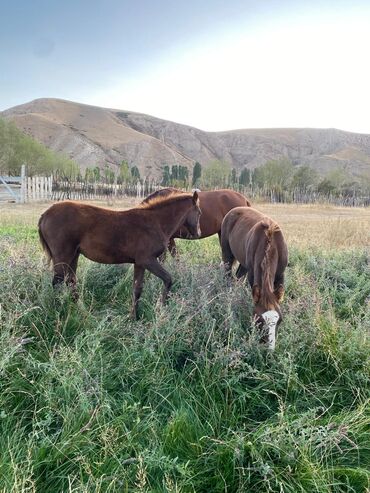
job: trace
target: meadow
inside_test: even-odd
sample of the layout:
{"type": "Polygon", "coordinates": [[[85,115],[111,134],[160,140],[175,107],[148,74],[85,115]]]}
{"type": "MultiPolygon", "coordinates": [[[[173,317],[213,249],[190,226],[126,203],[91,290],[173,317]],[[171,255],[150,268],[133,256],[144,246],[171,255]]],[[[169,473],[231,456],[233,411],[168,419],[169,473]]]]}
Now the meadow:
{"type": "MultiPolygon", "coordinates": [[[[284,318],[279,330],[276,351],[270,352],[260,345],[251,321],[252,304],[249,288],[240,281],[228,286],[224,280],[217,237],[196,241],[179,241],[180,258],[166,260],[167,269],[173,274],[174,285],[167,305],[160,304],[161,281],[147,274],[138,321],[129,319],[132,284],[132,266],[99,265],[82,258],[78,269],[79,301],[75,304],[65,288],[54,294],[37,235],[37,219],[48,204],[28,206],[10,204],[0,208],[0,492],[116,492],[227,493],[370,492],[370,409],[369,394],[370,277],[368,255],[370,209],[264,204],[256,206],[281,223],[291,253],[286,275],[286,296],[282,306],[284,318]]],[[[131,200],[114,207],[134,205],[131,200]]]]}

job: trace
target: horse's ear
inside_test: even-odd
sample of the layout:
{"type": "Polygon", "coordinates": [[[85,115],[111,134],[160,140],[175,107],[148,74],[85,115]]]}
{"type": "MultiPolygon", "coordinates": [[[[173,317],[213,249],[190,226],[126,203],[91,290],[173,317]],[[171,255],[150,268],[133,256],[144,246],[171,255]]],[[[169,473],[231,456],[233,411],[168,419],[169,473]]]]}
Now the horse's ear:
{"type": "Polygon", "coordinates": [[[252,295],[253,301],[256,305],[257,304],[260,298],[261,292],[260,288],[256,285],[254,285],[252,289],[252,295]]]}
{"type": "Polygon", "coordinates": [[[198,192],[196,189],[193,194],[193,197],[192,197],[194,205],[198,205],[199,207],[199,199],[198,192]]]}
{"type": "Polygon", "coordinates": [[[280,303],[283,301],[284,295],[285,289],[284,291],[284,287],[281,283],[274,291],[274,294],[276,298],[278,303],[280,303]]]}

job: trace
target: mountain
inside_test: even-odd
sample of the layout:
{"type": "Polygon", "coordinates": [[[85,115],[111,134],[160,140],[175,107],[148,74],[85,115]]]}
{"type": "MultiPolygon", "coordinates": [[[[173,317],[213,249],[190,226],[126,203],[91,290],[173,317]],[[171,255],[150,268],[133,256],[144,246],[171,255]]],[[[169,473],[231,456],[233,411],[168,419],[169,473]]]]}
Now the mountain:
{"type": "Polygon", "coordinates": [[[91,106],[63,100],[46,98],[32,101],[3,111],[0,116],[13,120],[20,129],[53,150],[62,152],[79,163],[82,168],[98,166],[103,168],[106,162],[112,167],[125,160],[132,166],[137,164],[142,176],[160,176],[163,165],[184,165],[191,168],[196,160],[205,166],[210,161],[216,159],[226,161],[239,170],[243,167],[254,168],[263,164],[268,160],[286,158],[296,164],[306,164],[323,173],[333,169],[341,168],[351,175],[358,175],[370,172],[370,135],[347,132],[335,129],[247,129],[218,132],[206,132],[190,126],[180,124],[135,112],[91,106]]]}

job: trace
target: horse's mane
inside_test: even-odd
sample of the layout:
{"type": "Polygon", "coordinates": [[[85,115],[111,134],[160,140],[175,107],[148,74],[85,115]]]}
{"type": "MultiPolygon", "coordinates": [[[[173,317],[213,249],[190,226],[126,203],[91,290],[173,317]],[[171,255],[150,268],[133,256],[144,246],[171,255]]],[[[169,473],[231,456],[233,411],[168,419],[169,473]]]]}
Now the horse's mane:
{"type": "Polygon", "coordinates": [[[273,235],[277,232],[281,230],[278,224],[272,221],[262,220],[260,224],[263,230],[266,237],[266,246],[263,259],[261,263],[262,275],[261,297],[261,301],[264,306],[269,309],[274,309],[277,304],[274,294],[274,288],[272,284],[271,273],[271,256],[272,250],[271,250],[273,235]]]}
{"type": "Polygon", "coordinates": [[[175,193],[184,193],[183,191],[178,189],[174,187],[167,187],[155,191],[153,192],[144,199],[141,203],[144,204],[149,202],[153,199],[162,196],[168,196],[175,193]]]}
{"type": "Polygon", "coordinates": [[[149,199],[147,202],[143,202],[136,207],[140,209],[151,210],[160,208],[170,204],[171,203],[187,200],[192,197],[192,193],[186,193],[172,192],[167,195],[159,195],[149,199]]]}

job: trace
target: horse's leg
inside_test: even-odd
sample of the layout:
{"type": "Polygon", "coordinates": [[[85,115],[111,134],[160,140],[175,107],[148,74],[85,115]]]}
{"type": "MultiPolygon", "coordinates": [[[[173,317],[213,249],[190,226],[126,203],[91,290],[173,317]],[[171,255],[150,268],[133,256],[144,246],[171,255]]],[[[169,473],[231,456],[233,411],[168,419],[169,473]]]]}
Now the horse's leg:
{"type": "Polygon", "coordinates": [[[133,318],[138,319],[138,302],[141,296],[143,285],[144,278],[145,268],[136,264],[134,266],[134,271],[133,294],[133,301],[132,310],[131,314],[133,318]]]}
{"type": "Polygon", "coordinates": [[[52,283],[54,288],[58,286],[64,282],[68,285],[72,287],[73,295],[74,298],[77,299],[77,294],[75,289],[76,279],[76,272],[79,255],[79,251],[75,249],[69,251],[69,253],[67,249],[63,252],[63,255],[55,255],[53,258],[54,271],[54,275],[52,283]]]}
{"type": "Polygon", "coordinates": [[[163,280],[164,286],[162,297],[162,301],[165,302],[169,291],[172,285],[172,280],[171,276],[163,267],[156,258],[152,258],[143,264],[145,268],[158,277],[163,280]]]}
{"type": "Polygon", "coordinates": [[[76,281],[76,276],[77,266],[79,257],[79,253],[78,251],[70,264],[70,266],[66,278],[66,284],[70,287],[72,292],[72,296],[75,301],[77,301],[79,297],[77,292],[76,281]]]}
{"type": "Polygon", "coordinates": [[[248,281],[251,288],[252,290],[254,283],[254,273],[252,269],[251,268],[248,272],[248,281]]]}
{"type": "Polygon", "coordinates": [[[232,252],[228,241],[226,237],[225,236],[221,236],[221,240],[222,258],[224,265],[226,277],[227,276],[230,280],[232,272],[232,267],[235,260],[235,258],[232,252]]]}
{"type": "Polygon", "coordinates": [[[168,246],[168,249],[172,257],[176,257],[178,253],[177,248],[175,243],[174,238],[170,238],[168,246]]]}
{"type": "Polygon", "coordinates": [[[248,273],[247,269],[242,265],[240,263],[235,274],[237,279],[239,279],[243,277],[248,273]]]}

